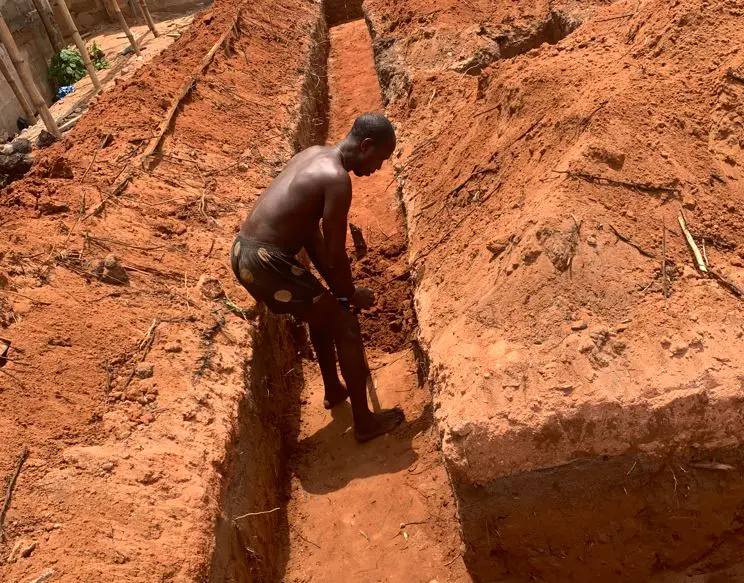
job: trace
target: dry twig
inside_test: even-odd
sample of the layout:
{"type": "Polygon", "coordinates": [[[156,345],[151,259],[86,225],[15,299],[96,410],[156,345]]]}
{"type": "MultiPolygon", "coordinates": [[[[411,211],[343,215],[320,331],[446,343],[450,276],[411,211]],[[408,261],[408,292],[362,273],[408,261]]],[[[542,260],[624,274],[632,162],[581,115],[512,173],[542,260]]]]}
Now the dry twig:
{"type": "Polygon", "coordinates": [[[600,19],[599,19],[594,22],[607,22],[620,19],[633,17],[636,13],[628,13],[624,14],[618,15],[617,16],[600,19]]]}
{"type": "Polygon", "coordinates": [[[270,514],[280,510],[280,507],[277,507],[270,510],[255,512],[248,513],[235,517],[234,520],[238,520],[244,518],[254,516],[270,514]]]}
{"type": "Polygon", "coordinates": [[[655,258],[654,254],[648,251],[643,248],[637,243],[625,235],[620,232],[611,224],[609,226],[615,235],[621,240],[631,246],[635,248],[643,255],[650,258],[655,258]]]}
{"type": "Polygon", "coordinates": [[[92,166],[95,162],[100,151],[110,143],[113,138],[112,134],[106,133],[102,138],[95,152],[91,161],[80,179],[81,185],[84,181],[84,180],[92,166]]]}
{"type": "Polygon", "coordinates": [[[663,221],[662,224],[662,283],[664,299],[666,304],[668,296],[668,279],[666,271],[666,231],[665,224],[663,221]]]}
{"type": "Polygon", "coordinates": [[[637,190],[651,193],[658,192],[677,193],[678,189],[676,186],[658,185],[647,183],[620,180],[579,171],[573,171],[551,170],[559,174],[565,174],[572,178],[577,178],[585,180],[589,182],[600,183],[604,182],[612,186],[626,187],[637,190]]]}
{"type": "Polygon", "coordinates": [[[701,253],[688,228],[684,217],[681,213],[678,217],[678,221],[683,234],[694,257],[698,268],[702,273],[707,273],[708,269],[703,258],[701,253]]]}
{"type": "Polygon", "coordinates": [[[3,526],[5,517],[8,509],[9,509],[12,496],[15,485],[24,463],[29,453],[28,447],[24,446],[19,458],[14,472],[8,482],[3,506],[0,512],[0,540],[3,540],[3,526]]]}

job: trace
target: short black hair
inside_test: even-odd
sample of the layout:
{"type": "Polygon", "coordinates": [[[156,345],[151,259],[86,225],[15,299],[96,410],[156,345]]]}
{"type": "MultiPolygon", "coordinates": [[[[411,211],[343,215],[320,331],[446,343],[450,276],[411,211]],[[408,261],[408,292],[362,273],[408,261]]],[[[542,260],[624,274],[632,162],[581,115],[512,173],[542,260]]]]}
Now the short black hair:
{"type": "Polygon", "coordinates": [[[395,129],[391,122],[383,114],[377,113],[365,113],[355,119],[350,135],[360,141],[369,138],[377,145],[394,145],[396,141],[395,129]]]}

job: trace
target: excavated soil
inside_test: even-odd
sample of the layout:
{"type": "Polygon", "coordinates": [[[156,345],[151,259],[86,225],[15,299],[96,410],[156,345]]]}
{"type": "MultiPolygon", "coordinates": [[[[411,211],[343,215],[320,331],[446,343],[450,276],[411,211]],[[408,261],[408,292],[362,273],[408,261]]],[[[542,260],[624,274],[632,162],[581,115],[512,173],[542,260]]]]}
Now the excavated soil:
{"type": "Polygon", "coordinates": [[[738,580],[727,570],[741,561],[742,455],[742,301],[744,242],[742,231],[743,60],[732,39],[741,40],[741,5],[730,1],[521,2],[370,0],[365,4],[388,108],[402,129],[397,169],[408,220],[409,249],[422,347],[430,359],[436,418],[447,467],[455,487],[470,571],[477,580],[558,581],[738,580]],[[696,267],[678,222],[681,214],[718,277],[704,276],[696,267]]]}
{"type": "Polygon", "coordinates": [[[202,13],[175,43],[135,75],[101,95],[67,138],[46,151],[28,176],[0,192],[0,335],[13,343],[0,375],[0,473],[10,478],[25,447],[29,452],[14,488],[0,541],[0,580],[26,583],[48,574],[50,581],[432,581],[721,583],[743,581],[744,440],[742,351],[744,347],[742,177],[744,138],[743,8],[734,0],[660,0],[488,2],[484,0],[366,0],[362,23],[357,2],[219,1],[202,13]],[[296,150],[342,136],[357,113],[385,106],[397,125],[399,144],[391,165],[372,178],[355,179],[351,221],[360,228],[370,250],[361,258],[347,240],[358,282],[376,289],[380,302],[361,319],[378,402],[403,407],[409,421],[390,435],[359,447],[353,440],[349,408],[321,409],[322,386],[301,326],[263,311],[233,280],[227,260],[233,234],[265,186],[296,150]],[[175,99],[215,42],[230,30],[227,41],[180,105],[158,156],[141,156],[175,99]],[[679,228],[683,216],[713,275],[701,273],[679,228]]]}
{"type": "Polygon", "coordinates": [[[295,0],[217,3],[202,13],[174,44],[131,79],[99,96],[79,124],[62,142],[50,148],[29,176],[2,191],[0,270],[2,336],[12,341],[10,360],[0,373],[0,474],[9,476],[24,446],[30,453],[17,481],[0,542],[0,581],[28,582],[53,569],[52,581],[137,581],[274,580],[282,570],[282,528],[259,528],[237,516],[283,503],[283,436],[291,439],[293,410],[301,382],[290,324],[262,312],[234,282],[228,260],[233,234],[258,194],[295,150],[323,140],[325,96],[315,77],[318,62],[325,63],[324,24],[319,6],[295,0]],[[175,97],[217,40],[232,28],[233,34],[182,104],[154,165],[141,157],[175,97]],[[265,558],[255,563],[235,541],[242,541],[265,558]],[[99,262],[113,253],[117,259],[98,277],[99,262]],[[116,188],[125,175],[131,177],[125,187],[116,188]]]}

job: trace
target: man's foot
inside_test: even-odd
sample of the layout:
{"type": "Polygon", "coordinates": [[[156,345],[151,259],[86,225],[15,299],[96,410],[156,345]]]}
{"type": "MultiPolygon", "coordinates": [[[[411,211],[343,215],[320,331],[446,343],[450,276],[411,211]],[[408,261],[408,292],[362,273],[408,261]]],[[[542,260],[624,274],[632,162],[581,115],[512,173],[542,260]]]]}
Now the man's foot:
{"type": "Polygon", "coordinates": [[[404,412],[397,408],[380,411],[379,413],[371,413],[369,417],[362,423],[355,423],[355,436],[358,442],[362,443],[373,439],[389,432],[393,430],[405,420],[404,412]]]}
{"type": "Polygon", "coordinates": [[[323,404],[325,409],[329,410],[344,402],[348,398],[348,394],[347,390],[343,384],[339,383],[334,388],[330,390],[326,388],[323,404]]]}

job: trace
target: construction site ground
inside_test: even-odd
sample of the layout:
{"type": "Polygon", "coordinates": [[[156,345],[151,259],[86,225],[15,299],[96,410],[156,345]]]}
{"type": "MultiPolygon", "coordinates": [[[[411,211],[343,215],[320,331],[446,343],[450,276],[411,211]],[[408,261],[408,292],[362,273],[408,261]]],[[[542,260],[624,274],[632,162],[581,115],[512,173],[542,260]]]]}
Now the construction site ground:
{"type": "Polygon", "coordinates": [[[12,486],[0,540],[0,580],[27,583],[48,575],[47,581],[414,581],[732,583],[744,581],[743,318],[744,89],[743,8],[734,0],[658,0],[493,2],[484,0],[366,0],[361,19],[328,28],[327,14],[341,14],[336,2],[219,0],[196,16],[171,46],[99,96],[65,138],[41,153],[29,175],[0,192],[0,335],[13,343],[0,376],[0,472],[12,486]],[[347,238],[356,281],[376,290],[378,305],[360,317],[379,405],[403,407],[408,422],[390,435],[361,446],[354,441],[348,405],[327,413],[322,407],[322,383],[303,326],[258,306],[234,280],[228,261],[232,238],[257,197],[296,150],[342,138],[357,114],[384,109],[397,126],[398,146],[390,162],[371,178],[355,178],[350,222],[360,227],[370,250],[362,258],[347,238]]]}

